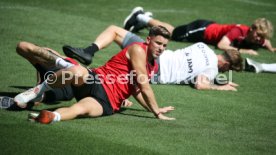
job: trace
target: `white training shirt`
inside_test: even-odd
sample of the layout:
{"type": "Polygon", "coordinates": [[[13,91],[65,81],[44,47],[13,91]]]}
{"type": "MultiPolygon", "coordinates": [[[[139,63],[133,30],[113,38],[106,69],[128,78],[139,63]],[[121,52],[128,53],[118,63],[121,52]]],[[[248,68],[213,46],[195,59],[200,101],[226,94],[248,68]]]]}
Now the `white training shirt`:
{"type": "Polygon", "coordinates": [[[209,48],[206,44],[202,43],[197,43],[192,45],[185,48],[176,50],[177,51],[165,50],[160,57],[160,81],[158,81],[162,84],[188,84],[194,82],[195,78],[199,75],[203,75],[209,78],[210,81],[214,79],[218,73],[218,60],[216,55],[213,50],[209,48]]]}

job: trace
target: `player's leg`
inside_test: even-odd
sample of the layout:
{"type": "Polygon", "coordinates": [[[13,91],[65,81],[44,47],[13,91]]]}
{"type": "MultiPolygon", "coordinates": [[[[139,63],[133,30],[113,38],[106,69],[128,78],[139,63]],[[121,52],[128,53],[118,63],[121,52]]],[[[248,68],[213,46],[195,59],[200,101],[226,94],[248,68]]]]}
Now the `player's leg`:
{"type": "Polygon", "coordinates": [[[75,104],[68,108],[61,108],[56,110],[61,116],[61,120],[69,120],[74,118],[78,116],[82,116],[97,117],[102,115],[103,113],[103,108],[99,102],[93,98],[91,97],[86,97],[75,104]]]}
{"type": "MultiPolygon", "coordinates": [[[[156,26],[160,26],[158,25],[165,27],[172,35],[172,33],[175,28],[174,26],[168,23],[155,19],[151,18],[153,19],[150,19],[147,23],[147,25],[151,27],[156,26]]],[[[141,15],[141,18],[141,22],[142,20],[144,15],[141,15]]],[[[139,15],[138,17],[139,17],[140,17],[139,15]]],[[[139,20],[140,18],[138,18],[139,20]]]]}
{"type": "MultiPolygon", "coordinates": [[[[55,72],[61,68],[65,68],[73,65],[71,64],[78,65],[77,62],[71,59],[65,57],[65,62],[63,59],[59,59],[62,61],[55,62],[51,60],[44,56],[43,55],[48,55],[46,54],[53,55],[57,58],[61,57],[64,58],[63,56],[62,56],[57,52],[49,48],[40,47],[31,43],[27,42],[21,42],[17,44],[17,48],[16,49],[17,53],[26,59],[36,68],[37,72],[37,84],[39,84],[43,82],[47,76],[47,73],[51,72],[55,72]],[[41,52],[45,52],[41,54],[38,53],[41,52]]],[[[64,100],[69,100],[73,98],[74,96],[73,94],[70,86],[69,86],[62,88],[54,89],[46,93],[35,100],[32,100],[32,102],[35,102],[35,105],[38,104],[43,101],[44,102],[52,102],[64,100]]]]}
{"type": "Polygon", "coordinates": [[[124,29],[125,29],[132,32],[138,32],[143,29],[147,27],[148,25],[149,20],[152,19],[153,14],[151,13],[153,12],[144,12],[143,8],[141,7],[135,7],[131,12],[126,18],[124,21],[123,26],[124,24],[124,29]]]}
{"type": "Polygon", "coordinates": [[[56,88],[60,88],[64,87],[68,85],[80,86],[86,82],[85,80],[89,75],[88,70],[85,68],[79,65],[80,66],[75,66],[68,68],[60,70],[46,80],[42,83],[33,88],[30,89],[20,94],[15,97],[15,102],[17,102],[17,105],[23,108],[26,107],[27,103],[39,97],[45,92],[56,88]]]}
{"type": "Polygon", "coordinates": [[[32,64],[34,65],[39,63],[40,64],[45,67],[47,66],[48,67],[53,67],[54,65],[54,64],[51,60],[48,64],[47,61],[47,60],[42,57],[37,56],[37,50],[42,47],[40,47],[35,45],[31,43],[25,42],[19,42],[17,45],[16,50],[19,55],[23,57],[27,60],[32,64]]]}
{"type": "Polygon", "coordinates": [[[192,22],[184,25],[178,26],[172,31],[172,37],[171,39],[175,41],[181,41],[198,42],[204,42],[204,32],[208,25],[209,25],[215,22],[212,21],[206,20],[196,20],[192,22]]]}
{"type": "Polygon", "coordinates": [[[267,64],[258,62],[248,58],[246,58],[245,61],[245,71],[256,72],[254,73],[267,72],[276,73],[276,63],[267,64]]]}
{"type": "Polygon", "coordinates": [[[265,72],[269,72],[276,73],[276,63],[268,64],[261,63],[261,65],[264,73],[265,72]]]}
{"type": "Polygon", "coordinates": [[[79,116],[94,117],[96,117],[104,115],[109,115],[113,114],[113,109],[110,103],[107,95],[103,86],[101,85],[100,80],[95,72],[89,72],[90,77],[94,77],[93,80],[88,83],[83,84],[82,86],[74,87],[73,88],[76,99],[78,102],[70,107],[66,108],[61,108],[57,110],[53,113],[47,111],[41,113],[42,115],[41,116],[45,115],[45,114],[42,113],[47,113],[46,118],[47,119],[48,114],[52,117],[49,117],[55,121],[64,120],[69,120],[75,118],[79,116]]]}
{"type": "MultiPolygon", "coordinates": [[[[111,25],[101,33],[91,45],[85,48],[78,48],[72,47],[68,45],[63,46],[63,50],[66,56],[75,58],[81,62],[87,65],[88,65],[92,62],[92,58],[97,51],[107,47],[108,46],[114,41],[115,42],[122,48],[126,47],[131,42],[127,41],[130,39],[125,37],[129,37],[133,38],[134,34],[129,35],[127,34],[131,33],[122,28],[114,25],[111,25]]],[[[142,39],[137,36],[135,38],[140,38],[133,40],[132,38],[131,40],[139,42],[143,42],[143,40],[142,39]]]]}
{"type": "Polygon", "coordinates": [[[106,29],[98,36],[94,42],[94,43],[98,45],[99,49],[102,49],[110,45],[113,41],[117,43],[120,47],[122,44],[123,40],[128,32],[122,28],[114,25],[111,25],[106,29]]]}
{"type": "Polygon", "coordinates": [[[48,124],[52,122],[63,121],[67,120],[71,120],[78,117],[98,117],[103,115],[103,108],[101,104],[98,101],[91,97],[87,97],[85,98],[84,98],[78,102],[69,107],[60,108],[53,112],[47,111],[45,110],[41,111],[39,115],[38,116],[33,114],[33,119],[38,122],[45,124],[48,124]]]}
{"type": "Polygon", "coordinates": [[[40,47],[28,42],[19,42],[17,45],[16,49],[17,53],[26,59],[32,64],[34,65],[38,64],[44,67],[44,68],[48,68],[57,67],[62,68],[71,67],[72,65],[72,64],[65,61],[61,55],[57,52],[49,48],[40,47]]]}
{"type": "Polygon", "coordinates": [[[111,25],[102,32],[96,39],[92,44],[85,48],[78,48],[72,47],[68,45],[63,46],[63,50],[66,56],[70,57],[75,58],[80,61],[80,62],[85,64],[88,65],[92,62],[92,58],[97,51],[102,49],[106,47],[112,43],[114,40],[118,45],[122,44],[123,39],[127,33],[128,32],[119,27],[112,25],[111,25]]]}

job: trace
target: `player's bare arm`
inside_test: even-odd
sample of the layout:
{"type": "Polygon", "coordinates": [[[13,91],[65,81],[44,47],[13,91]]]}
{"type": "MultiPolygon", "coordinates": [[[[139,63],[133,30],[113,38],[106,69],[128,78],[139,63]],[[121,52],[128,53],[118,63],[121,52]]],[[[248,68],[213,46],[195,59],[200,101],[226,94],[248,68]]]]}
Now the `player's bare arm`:
{"type": "Polygon", "coordinates": [[[276,52],[276,48],[273,47],[270,41],[271,40],[265,39],[264,46],[266,48],[271,52],[276,52]]]}
{"type": "Polygon", "coordinates": [[[223,36],[223,37],[219,42],[217,45],[218,48],[222,50],[226,50],[233,49],[238,50],[240,53],[254,55],[258,55],[258,54],[255,50],[249,49],[239,49],[235,47],[231,46],[231,42],[227,36],[223,36]]]}
{"type": "Polygon", "coordinates": [[[211,82],[208,78],[209,77],[207,77],[203,75],[200,75],[196,77],[196,79],[195,88],[199,90],[224,90],[237,91],[236,87],[238,86],[238,85],[232,82],[230,82],[224,85],[216,85],[211,82]]]}
{"type": "Polygon", "coordinates": [[[135,45],[131,46],[133,47],[130,47],[127,53],[130,60],[133,68],[136,72],[138,86],[141,91],[142,96],[145,102],[149,108],[151,112],[153,112],[156,117],[160,119],[168,120],[172,120],[175,118],[170,118],[163,115],[162,114],[160,111],[158,106],[152,89],[149,83],[148,77],[145,65],[146,60],[146,54],[144,50],[139,46],[135,45]]]}

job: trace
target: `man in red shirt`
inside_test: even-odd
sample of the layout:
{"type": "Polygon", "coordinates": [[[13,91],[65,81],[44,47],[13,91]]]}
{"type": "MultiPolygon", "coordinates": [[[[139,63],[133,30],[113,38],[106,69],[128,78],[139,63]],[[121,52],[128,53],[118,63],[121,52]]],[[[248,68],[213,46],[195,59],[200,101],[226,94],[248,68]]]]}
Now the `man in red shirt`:
{"type": "MultiPolygon", "coordinates": [[[[79,65],[76,65],[57,71],[55,75],[49,78],[39,85],[16,96],[14,99],[18,106],[25,107],[27,103],[41,96],[45,92],[50,90],[68,85],[72,85],[75,97],[79,101],[70,107],[60,108],[53,112],[42,110],[38,116],[34,116],[36,121],[46,124],[56,121],[73,119],[79,116],[98,117],[104,115],[110,115],[119,110],[120,105],[122,104],[124,99],[126,99],[132,94],[142,106],[154,114],[156,118],[166,120],[173,120],[174,118],[167,117],[161,114],[173,109],[173,107],[168,107],[162,110],[158,106],[153,91],[150,86],[149,81],[149,74],[157,68],[155,61],[164,50],[166,48],[170,34],[167,29],[161,26],[155,26],[157,27],[152,27],[145,43],[135,43],[130,45],[114,56],[103,66],[93,69],[88,69],[79,65]]],[[[48,61],[55,61],[58,57],[43,48],[34,45],[30,47],[37,50],[37,56],[42,56],[48,61]]]]}
{"type": "Polygon", "coordinates": [[[255,50],[259,47],[267,48],[270,52],[275,52],[276,50],[271,44],[270,40],[272,36],[273,31],[273,27],[270,21],[264,18],[260,18],[255,20],[251,27],[245,25],[233,24],[219,24],[213,21],[205,20],[197,20],[187,24],[175,27],[170,24],[160,21],[144,14],[142,7],[137,7],[132,10],[130,15],[125,19],[124,24],[124,28],[133,32],[137,32],[147,26],[161,25],[167,28],[171,32],[172,36],[172,40],[177,41],[202,42],[215,45],[220,49],[225,50],[230,49],[234,49],[238,50],[242,53],[256,55],[258,54],[255,50]]]}

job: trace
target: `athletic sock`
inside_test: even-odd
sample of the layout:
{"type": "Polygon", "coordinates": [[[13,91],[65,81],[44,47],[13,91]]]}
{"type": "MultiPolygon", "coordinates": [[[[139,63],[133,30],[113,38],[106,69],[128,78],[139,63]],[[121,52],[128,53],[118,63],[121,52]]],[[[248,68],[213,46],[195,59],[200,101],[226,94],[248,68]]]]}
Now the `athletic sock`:
{"type": "MultiPolygon", "coordinates": [[[[53,90],[52,89],[48,84],[46,79],[45,81],[35,87],[36,88],[38,88],[38,94],[37,92],[38,96],[41,95],[45,92],[49,90],[53,90]]],[[[35,90],[36,92],[36,89],[35,90]]]]}
{"type": "Polygon", "coordinates": [[[272,63],[274,64],[261,64],[263,71],[268,72],[276,72],[276,63],[272,63]]]}
{"type": "Polygon", "coordinates": [[[95,54],[99,49],[99,48],[94,42],[93,44],[83,49],[85,53],[90,54],[92,56],[94,56],[94,52],[95,54]]]}
{"type": "Polygon", "coordinates": [[[139,22],[145,25],[148,25],[149,20],[153,19],[152,18],[148,16],[147,16],[144,14],[138,14],[140,15],[136,15],[138,16],[136,17],[139,22]]]}
{"type": "Polygon", "coordinates": [[[68,62],[61,58],[57,58],[55,63],[56,67],[58,67],[60,69],[70,68],[70,67],[74,66],[72,63],[68,62]]]}
{"type": "Polygon", "coordinates": [[[56,111],[52,113],[56,114],[55,115],[53,122],[57,122],[61,120],[61,115],[57,112],[56,111]]]}

